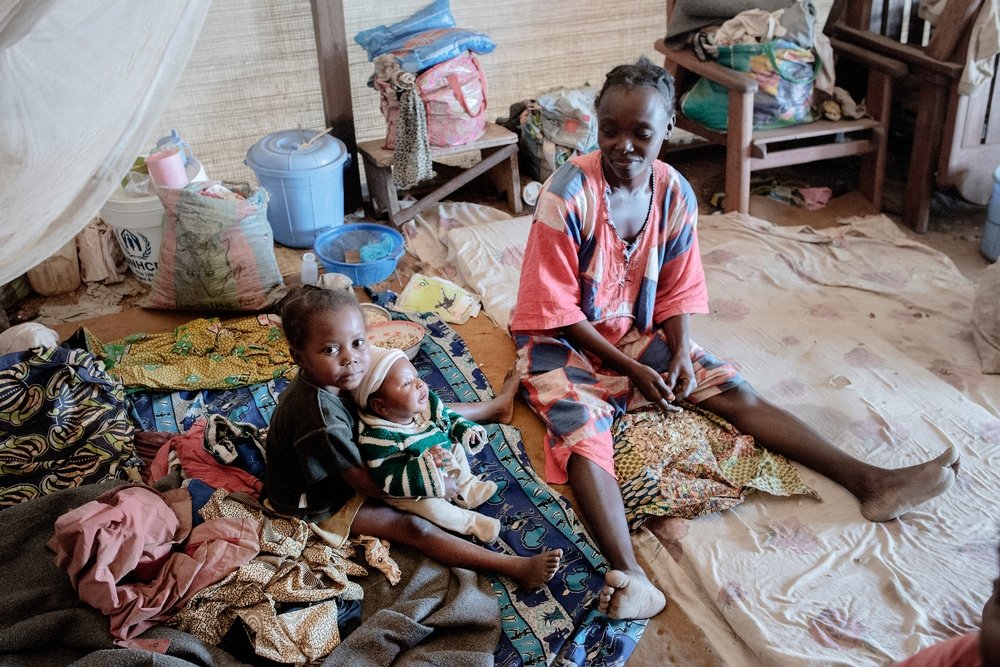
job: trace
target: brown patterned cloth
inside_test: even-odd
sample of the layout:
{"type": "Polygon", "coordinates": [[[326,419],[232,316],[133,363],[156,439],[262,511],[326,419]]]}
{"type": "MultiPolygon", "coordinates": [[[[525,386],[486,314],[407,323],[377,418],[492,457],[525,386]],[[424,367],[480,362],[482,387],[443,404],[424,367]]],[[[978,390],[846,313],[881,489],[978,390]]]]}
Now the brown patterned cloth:
{"type": "Polygon", "coordinates": [[[218,489],[200,512],[206,520],[221,517],[252,518],[262,524],[261,553],[250,562],[220,582],[201,591],[169,622],[208,643],[219,644],[234,622],[239,618],[247,629],[257,655],[279,662],[299,664],[321,660],[340,643],[338,621],[338,599],[359,600],[364,596],[361,587],[347,578],[367,575],[367,570],[350,560],[355,548],[350,542],[340,549],[333,549],[312,532],[304,522],[269,511],[250,496],[218,489]],[[293,604],[302,608],[282,613],[279,608],[293,604]]]}
{"type": "Polygon", "coordinates": [[[468,570],[444,567],[411,549],[394,546],[392,559],[381,540],[361,539],[367,563],[387,576],[364,577],[368,570],[350,560],[357,546],[350,542],[335,550],[311,531],[305,522],[270,512],[247,494],[229,494],[220,488],[200,512],[205,519],[223,516],[252,517],[262,524],[260,556],[223,581],[199,593],[169,623],[208,643],[218,644],[237,618],[244,623],[258,656],[283,663],[322,663],[324,667],[374,667],[391,664],[445,664],[489,667],[494,664],[493,652],[500,638],[499,604],[488,579],[468,570]],[[362,624],[344,639],[337,626],[338,600],[362,600],[362,624]],[[275,608],[295,604],[299,609],[279,614],[275,608]]]}
{"type": "Polygon", "coordinates": [[[626,414],[614,425],[615,465],[630,527],[635,531],[648,516],[672,516],[689,518],[730,508],[739,504],[755,489],[779,496],[802,494],[821,500],[817,493],[803,482],[794,466],[785,458],[757,446],[751,436],[741,434],[721,418],[690,406],[680,412],[670,413],[649,409],[626,414]]]}

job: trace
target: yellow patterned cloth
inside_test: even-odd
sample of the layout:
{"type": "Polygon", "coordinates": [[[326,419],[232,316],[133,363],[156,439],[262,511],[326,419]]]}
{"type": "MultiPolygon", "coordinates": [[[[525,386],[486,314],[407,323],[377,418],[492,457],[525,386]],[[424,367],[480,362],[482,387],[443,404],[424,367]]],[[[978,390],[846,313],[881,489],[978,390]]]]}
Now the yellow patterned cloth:
{"type": "Polygon", "coordinates": [[[103,343],[85,329],[88,348],[101,356],[110,374],[120,379],[127,388],[147,388],[161,390],[227,389],[294,375],[294,366],[278,318],[274,315],[257,315],[222,321],[218,318],[199,318],[178,327],[171,332],[156,334],[134,334],[112,343],[103,343]]]}
{"type": "Polygon", "coordinates": [[[617,421],[613,430],[615,441],[615,465],[630,527],[635,530],[648,516],[673,516],[689,518],[730,508],[743,502],[747,494],[754,489],[780,496],[803,494],[821,500],[817,493],[803,482],[794,466],[785,458],[756,446],[753,437],[741,434],[725,421],[704,411],[691,407],[680,412],[666,413],[659,410],[645,410],[627,414],[617,421]]]}

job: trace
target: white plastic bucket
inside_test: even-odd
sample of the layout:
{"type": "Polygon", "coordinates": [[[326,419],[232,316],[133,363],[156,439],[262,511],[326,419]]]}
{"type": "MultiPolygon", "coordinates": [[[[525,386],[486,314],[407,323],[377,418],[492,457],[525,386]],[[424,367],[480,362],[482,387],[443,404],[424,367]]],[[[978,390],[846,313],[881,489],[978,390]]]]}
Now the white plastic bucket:
{"type": "Polygon", "coordinates": [[[101,218],[113,229],[131,270],[138,280],[151,285],[156,271],[162,237],[162,225],[164,214],[164,208],[156,195],[132,196],[117,188],[101,209],[101,218]]]}
{"type": "MultiPolygon", "coordinates": [[[[133,274],[141,281],[147,284],[152,284],[157,266],[162,238],[162,226],[164,209],[157,195],[136,196],[131,195],[118,188],[109,198],[101,210],[101,217],[113,230],[133,274]]],[[[208,180],[205,171],[199,161],[190,158],[185,168],[191,182],[208,180]]]]}

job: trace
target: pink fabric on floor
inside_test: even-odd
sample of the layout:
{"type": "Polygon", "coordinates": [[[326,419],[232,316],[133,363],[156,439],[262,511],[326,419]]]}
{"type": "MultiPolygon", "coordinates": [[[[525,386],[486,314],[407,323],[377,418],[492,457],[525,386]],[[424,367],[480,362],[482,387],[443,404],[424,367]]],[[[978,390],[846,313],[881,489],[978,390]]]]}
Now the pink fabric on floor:
{"type": "Polygon", "coordinates": [[[127,485],[66,513],[55,522],[55,533],[47,545],[56,553],[55,564],[67,572],[81,599],[111,618],[111,636],[120,640],[131,639],[153,625],[166,620],[200,590],[221,580],[253,558],[259,551],[259,524],[249,519],[217,519],[203,523],[192,530],[189,535],[162,495],[147,487],[127,485]],[[191,547],[184,552],[173,550],[186,539],[191,547]]]}

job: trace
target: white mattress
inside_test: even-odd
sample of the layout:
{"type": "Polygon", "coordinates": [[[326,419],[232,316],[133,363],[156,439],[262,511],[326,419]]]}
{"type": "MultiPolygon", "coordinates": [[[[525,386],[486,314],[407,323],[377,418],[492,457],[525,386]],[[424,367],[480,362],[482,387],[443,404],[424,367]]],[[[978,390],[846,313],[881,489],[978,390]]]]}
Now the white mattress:
{"type": "Polygon", "coordinates": [[[754,656],[763,665],[883,665],[902,659],[936,640],[976,629],[996,571],[1000,509],[1000,376],[981,375],[969,323],[974,288],[945,256],[906,237],[884,216],[855,220],[839,228],[817,232],[777,227],[753,218],[733,214],[700,219],[700,241],[711,293],[712,314],[695,318],[694,338],[706,348],[734,361],[757,389],[796,413],[850,453],[885,467],[909,466],[955,445],[962,453],[961,473],[951,492],[894,522],[873,525],[860,517],[857,501],[839,486],[802,467],[804,480],[818,490],[826,502],[758,496],[729,512],[692,520],[671,519],[670,557],[650,535],[638,535],[635,542],[669,590],[686,601],[685,610],[735,665],[754,656]]]}

